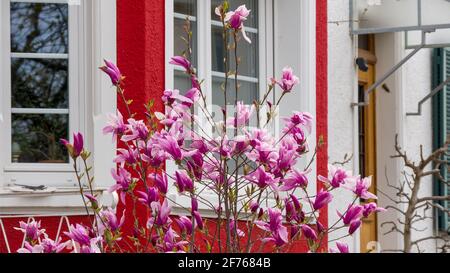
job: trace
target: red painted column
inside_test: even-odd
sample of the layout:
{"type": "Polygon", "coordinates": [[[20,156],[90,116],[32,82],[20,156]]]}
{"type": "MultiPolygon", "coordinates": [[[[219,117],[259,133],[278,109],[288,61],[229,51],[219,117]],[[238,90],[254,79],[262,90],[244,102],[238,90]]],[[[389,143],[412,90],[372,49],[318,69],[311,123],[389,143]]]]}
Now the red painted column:
{"type": "MultiPolygon", "coordinates": [[[[319,174],[326,175],[328,170],[327,163],[328,165],[328,43],[327,20],[327,0],[317,0],[316,3],[316,66],[316,92],[317,138],[317,143],[323,142],[323,144],[318,151],[317,160],[317,173],[319,174]]],[[[328,225],[328,208],[322,210],[319,217],[319,221],[326,226],[328,225]]],[[[317,182],[317,191],[321,189],[321,183],[317,182]]],[[[326,242],[329,238],[325,238],[326,242]]]]}
{"type": "MultiPolygon", "coordinates": [[[[145,110],[144,104],[153,99],[155,102],[155,111],[159,111],[163,112],[163,106],[161,98],[164,90],[165,82],[165,0],[159,0],[145,1],[141,0],[117,0],[117,49],[118,65],[125,78],[125,97],[134,101],[131,106],[131,112],[137,113],[136,119],[144,119],[143,114],[145,110]]],[[[126,222],[123,230],[130,233],[133,232],[132,200],[127,200],[126,222]]],[[[144,206],[138,204],[136,212],[140,223],[143,226],[148,218],[147,211],[144,206]]],[[[123,103],[118,97],[118,109],[125,115],[126,111],[123,103]]],[[[124,209],[123,204],[119,204],[119,216],[124,209]]]]}

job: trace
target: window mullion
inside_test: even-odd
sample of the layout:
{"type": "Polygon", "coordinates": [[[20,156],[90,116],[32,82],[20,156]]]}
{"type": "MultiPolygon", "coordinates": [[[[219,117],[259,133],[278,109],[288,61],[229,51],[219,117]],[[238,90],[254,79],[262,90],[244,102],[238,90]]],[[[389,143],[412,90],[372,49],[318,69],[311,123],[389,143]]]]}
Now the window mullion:
{"type": "Polygon", "coordinates": [[[187,19],[192,22],[196,22],[197,20],[197,16],[193,16],[181,13],[174,12],[173,15],[173,16],[175,19],[179,19],[183,20],[187,19]]]}
{"type": "Polygon", "coordinates": [[[11,52],[11,58],[31,59],[67,59],[69,58],[69,54],[49,53],[27,53],[15,52],[11,52]]]}
{"type": "MultiPolygon", "coordinates": [[[[2,100],[2,108],[3,113],[0,114],[4,117],[0,121],[3,128],[0,133],[2,143],[5,143],[2,161],[6,164],[11,161],[11,148],[12,138],[11,115],[10,111],[11,107],[11,49],[11,45],[10,16],[10,1],[1,1],[2,13],[0,18],[2,18],[1,22],[2,38],[2,50],[1,54],[2,58],[1,62],[3,71],[0,76],[2,78],[3,90],[0,94],[2,100]]],[[[4,173],[4,166],[1,166],[2,168],[1,172],[4,173]]],[[[4,176],[2,180],[5,180],[4,176]]]]}
{"type": "MultiPolygon", "coordinates": [[[[210,13],[211,7],[211,0],[206,0],[204,1],[197,1],[198,19],[198,53],[202,52],[205,54],[198,54],[198,65],[199,79],[204,79],[202,89],[206,97],[206,102],[208,106],[209,114],[216,110],[212,106],[212,92],[211,88],[212,84],[211,65],[211,17],[210,13]]],[[[201,119],[201,125],[205,131],[210,136],[212,136],[212,127],[207,120],[205,114],[198,110],[198,114],[201,119]]]]}

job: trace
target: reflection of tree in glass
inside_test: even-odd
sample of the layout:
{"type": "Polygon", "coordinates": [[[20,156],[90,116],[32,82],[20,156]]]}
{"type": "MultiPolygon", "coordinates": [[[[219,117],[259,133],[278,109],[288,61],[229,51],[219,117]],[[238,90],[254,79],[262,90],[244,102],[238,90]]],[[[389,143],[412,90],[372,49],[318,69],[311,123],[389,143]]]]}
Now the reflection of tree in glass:
{"type": "Polygon", "coordinates": [[[66,4],[22,3],[11,3],[11,52],[42,53],[68,53],[68,7],[66,4]]]}
{"type": "Polygon", "coordinates": [[[12,65],[11,73],[12,85],[12,108],[51,108],[68,109],[68,60],[27,59],[13,58],[11,63],[12,65]]]}
{"type": "Polygon", "coordinates": [[[12,118],[12,137],[13,141],[19,145],[21,151],[19,159],[19,162],[24,163],[64,163],[68,162],[68,157],[67,153],[63,147],[59,142],[59,138],[68,138],[68,115],[52,115],[48,114],[44,115],[28,114],[14,114],[12,118]]]}
{"type": "MultiPolygon", "coordinates": [[[[11,7],[11,53],[68,53],[68,4],[38,3],[28,3],[12,2],[11,7]]],[[[40,59],[13,58],[11,64],[12,96],[12,108],[49,108],[68,109],[68,59],[40,59]]],[[[59,138],[67,138],[69,126],[67,114],[12,114],[12,140],[16,152],[21,151],[17,161],[25,163],[45,162],[62,163],[68,162],[68,154],[59,143],[59,138]]]]}

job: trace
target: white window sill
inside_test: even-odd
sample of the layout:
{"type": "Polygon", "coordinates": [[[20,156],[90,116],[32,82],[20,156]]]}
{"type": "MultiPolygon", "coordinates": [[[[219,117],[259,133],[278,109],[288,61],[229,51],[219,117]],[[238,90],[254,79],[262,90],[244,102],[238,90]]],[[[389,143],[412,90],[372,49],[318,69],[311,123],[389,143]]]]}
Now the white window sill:
{"type": "MultiPolygon", "coordinates": [[[[56,188],[56,190],[52,192],[41,192],[37,191],[33,192],[16,192],[12,191],[7,187],[3,188],[0,188],[0,215],[36,214],[68,215],[85,215],[86,213],[84,205],[78,188],[56,188]]],[[[113,207],[117,204],[117,198],[113,194],[109,194],[106,188],[95,188],[94,192],[100,203],[106,206],[113,207]]]]}

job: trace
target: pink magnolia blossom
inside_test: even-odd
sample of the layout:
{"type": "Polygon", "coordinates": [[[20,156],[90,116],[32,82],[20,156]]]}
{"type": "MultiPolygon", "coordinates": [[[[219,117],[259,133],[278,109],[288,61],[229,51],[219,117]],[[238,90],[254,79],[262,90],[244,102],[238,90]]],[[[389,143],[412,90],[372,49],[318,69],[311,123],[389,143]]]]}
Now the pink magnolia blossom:
{"type": "Polygon", "coordinates": [[[188,217],[184,216],[180,216],[180,217],[175,219],[175,220],[179,227],[181,231],[187,232],[185,233],[187,234],[192,234],[193,227],[192,222],[188,217]]]}
{"type": "Polygon", "coordinates": [[[180,56],[174,56],[176,57],[172,57],[170,62],[168,63],[179,66],[183,68],[187,71],[190,71],[191,69],[191,65],[190,61],[185,58],[186,57],[180,56]]]}
{"type": "Polygon", "coordinates": [[[183,247],[189,243],[186,241],[176,241],[179,237],[179,235],[170,227],[165,233],[162,244],[158,244],[158,246],[162,251],[167,253],[180,252],[180,253],[185,252],[183,247]]]}
{"type": "Polygon", "coordinates": [[[159,197],[160,197],[158,189],[155,187],[149,187],[147,191],[148,192],[138,191],[137,194],[139,198],[137,200],[151,208],[151,204],[156,201],[159,201],[159,197]]]}
{"type": "Polygon", "coordinates": [[[126,149],[118,148],[117,150],[119,153],[113,161],[122,165],[123,167],[125,163],[132,165],[136,163],[139,156],[139,152],[138,149],[132,149],[131,145],[128,149],[126,149]]]}
{"type": "Polygon", "coordinates": [[[286,126],[283,131],[285,133],[290,133],[293,129],[294,128],[299,128],[303,127],[307,129],[308,132],[311,132],[312,125],[313,121],[313,117],[310,113],[294,111],[291,117],[282,119],[286,122],[286,126]]]}
{"type": "Polygon", "coordinates": [[[158,145],[157,146],[158,141],[157,140],[152,138],[145,145],[145,143],[139,148],[143,149],[141,156],[141,157],[143,161],[148,163],[157,170],[164,163],[167,158],[166,152],[158,145]]]}
{"type": "Polygon", "coordinates": [[[377,199],[377,196],[372,193],[368,192],[371,185],[371,181],[372,177],[360,178],[362,177],[357,177],[353,187],[350,188],[357,196],[361,198],[366,200],[369,199],[377,199]]]}
{"type": "Polygon", "coordinates": [[[286,147],[280,147],[278,154],[279,154],[279,157],[277,161],[277,166],[280,171],[284,172],[289,170],[297,163],[296,158],[297,160],[297,151],[294,149],[286,149],[286,147]]]}
{"type": "Polygon", "coordinates": [[[240,154],[246,152],[250,146],[248,145],[250,145],[249,141],[245,135],[239,135],[235,137],[233,141],[232,150],[233,150],[235,154],[240,154]]]}
{"type": "Polygon", "coordinates": [[[41,229],[41,221],[35,221],[33,220],[28,223],[21,221],[19,223],[20,227],[18,228],[13,228],[20,231],[22,231],[25,235],[26,240],[36,241],[37,240],[45,233],[45,229],[41,229]]]}
{"type": "Polygon", "coordinates": [[[196,197],[192,197],[191,200],[191,210],[194,211],[198,211],[198,202],[196,197]]]}
{"type": "Polygon", "coordinates": [[[242,101],[237,102],[236,111],[236,117],[237,118],[233,117],[228,118],[226,124],[233,127],[239,127],[246,126],[248,123],[250,119],[253,112],[253,106],[249,106],[245,105],[242,101]]]}
{"type": "Polygon", "coordinates": [[[299,82],[299,78],[293,74],[293,72],[292,68],[288,67],[285,67],[282,72],[282,77],[281,81],[273,80],[273,82],[276,82],[284,92],[291,92],[294,86],[298,84],[299,82]]]}
{"type": "Polygon", "coordinates": [[[310,172],[301,172],[297,170],[294,169],[289,172],[286,178],[283,179],[283,184],[280,188],[281,191],[289,191],[299,187],[302,188],[306,188],[308,185],[308,179],[306,175],[310,172]]]}
{"type": "Polygon", "coordinates": [[[212,150],[213,151],[219,154],[221,157],[226,158],[231,158],[233,151],[233,147],[231,141],[227,138],[229,137],[225,135],[224,137],[218,137],[214,140],[213,144],[214,146],[212,150]]]}
{"type": "Polygon", "coordinates": [[[204,163],[203,154],[197,151],[196,153],[191,156],[191,158],[186,161],[187,167],[188,167],[188,171],[194,175],[195,179],[200,180],[198,181],[202,180],[203,174],[203,165],[204,163]]]}
{"type": "Polygon", "coordinates": [[[197,225],[200,230],[203,230],[204,225],[203,220],[199,212],[198,211],[194,211],[193,214],[195,220],[195,224],[197,225]]]}
{"type": "MultiPolygon", "coordinates": [[[[364,210],[363,206],[359,205],[352,205],[350,206],[349,206],[344,216],[343,217],[343,222],[345,225],[349,225],[352,222],[356,220],[360,220],[363,215],[363,210],[364,210]]],[[[341,217],[343,216],[339,213],[337,214],[341,217]]]]}
{"type": "Polygon", "coordinates": [[[361,226],[362,222],[361,220],[356,220],[358,221],[353,221],[351,222],[349,227],[349,231],[348,231],[350,235],[352,234],[361,226]]]}
{"type": "Polygon", "coordinates": [[[313,240],[317,240],[317,235],[315,231],[308,225],[304,224],[300,226],[303,234],[307,239],[313,240]]]}
{"type": "Polygon", "coordinates": [[[246,132],[247,137],[250,145],[254,148],[255,148],[264,144],[271,145],[273,145],[275,141],[272,135],[268,133],[266,129],[262,129],[254,128],[250,133],[246,132]]]}
{"type": "Polygon", "coordinates": [[[32,245],[27,241],[25,241],[23,247],[18,249],[17,252],[20,253],[43,253],[44,251],[44,249],[42,245],[38,244],[32,245]]]}
{"type": "Polygon", "coordinates": [[[153,216],[150,217],[147,224],[148,227],[152,227],[154,225],[161,227],[171,223],[171,221],[169,217],[170,213],[170,207],[169,207],[167,199],[165,199],[162,204],[159,202],[153,202],[151,205],[153,216]]]}
{"type": "Polygon", "coordinates": [[[279,156],[277,152],[274,148],[273,145],[267,144],[269,143],[262,142],[261,144],[256,146],[253,150],[247,153],[246,154],[249,160],[259,163],[268,165],[269,166],[276,166],[279,156]]]}
{"type": "Polygon", "coordinates": [[[349,253],[349,248],[347,244],[340,242],[336,242],[336,247],[338,248],[330,248],[330,252],[333,253],[349,253]]]}
{"type": "Polygon", "coordinates": [[[267,231],[271,233],[271,237],[267,237],[262,240],[265,242],[274,242],[276,246],[280,247],[288,242],[288,235],[287,228],[282,224],[283,218],[280,209],[274,209],[268,208],[269,222],[259,221],[255,221],[256,226],[263,230],[267,231]]]}
{"type": "Polygon", "coordinates": [[[109,117],[108,125],[103,128],[103,134],[112,134],[113,140],[117,137],[115,136],[120,136],[124,134],[126,132],[127,128],[123,120],[123,118],[122,114],[118,111],[117,110],[117,115],[109,114],[108,119],[109,117]]]}
{"type": "Polygon", "coordinates": [[[364,207],[360,205],[351,205],[349,207],[344,215],[341,215],[339,212],[338,215],[343,219],[343,223],[347,226],[349,226],[349,234],[353,234],[361,225],[362,223],[361,219],[363,216],[364,207]]]}
{"type": "Polygon", "coordinates": [[[279,178],[275,179],[273,175],[269,173],[264,170],[264,167],[260,166],[258,169],[251,174],[245,176],[246,179],[251,182],[256,184],[257,186],[261,188],[270,187],[276,191],[277,189],[277,184],[279,180],[279,178]]]}
{"type": "Polygon", "coordinates": [[[176,161],[181,161],[183,158],[191,156],[197,152],[196,150],[190,151],[185,151],[181,148],[177,139],[170,135],[166,135],[168,136],[157,139],[157,145],[169,155],[176,161]]]}
{"type": "Polygon", "coordinates": [[[322,208],[332,201],[333,197],[328,191],[325,191],[321,190],[317,195],[313,204],[313,206],[314,210],[318,210],[322,208]]]}
{"type": "Polygon", "coordinates": [[[200,92],[198,87],[194,87],[192,88],[186,92],[185,97],[191,101],[189,103],[189,101],[182,103],[185,105],[190,108],[191,107],[192,107],[194,103],[198,101],[200,98],[200,92]]]}
{"type": "Polygon", "coordinates": [[[91,205],[94,209],[98,208],[98,202],[97,198],[93,195],[89,193],[84,193],[84,196],[88,199],[91,204],[91,205]]]}
{"type": "Polygon", "coordinates": [[[68,246],[70,242],[71,241],[67,241],[63,243],[61,241],[62,239],[60,238],[59,237],[57,241],[55,241],[47,237],[39,244],[41,245],[43,249],[43,253],[59,253],[66,249],[68,246]]]}
{"type": "Polygon", "coordinates": [[[92,239],[90,235],[91,233],[88,228],[85,227],[79,224],[74,225],[76,226],[70,225],[69,230],[69,232],[64,232],[64,234],[68,236],[71,239],[82,246],[90,246],[91,244],[91,239],[92,239]]]}
{"type": "Polygon", "coordinates": [[[84,148],[84,144],[83,135],[80,133],[74,133],[73,135],[73,139],[74,141],[72,145],[68,140],[64,139],[61,139],[60,141],[68,150],[72,158],[77,158],[82,152],[84,148]]]}
{"type": "Polygon", "coordinates": [[[101,234],[106,228],[112,232],[120,231],[119,230],[122,226],[124,224],[125,218],[125,211],[123,211],[122,216],[119,221],[117,218],[116,213],[110,208],[103,210],[99,212],[99,218],[100,218],[98,222],[100,231],[101,234]]]}
{"type": "Polygon", "coordinates": [[[116,184],[110,187],[108,191],[111,193],[112,192],[119,190],[121,190],[120,197],[122,202],[125,203],[125,194],[128,190],[132,180],[131,174],[125,169],[123,168],[119,168],[118,167],[117,172],[115,168],[111,170],[111,174],[114,179],[116,182],[116,184]]]}
{"type": "Polygon", "coordinates": [[[33,245],[27,241],[24,242],[24,246],[16,251],[19,253],[44,253],[48,254],[53,253],[59,253],[66,249],[69,245],[71,241],[67,241],[63,243],[61,241],[62,239],[60,238],[56,241],[53,240],[49,238],[47,234],[44,234],[45,238],[40,242],[33,245]]]}
{"type": "Polygon", "coordinates": [[[198,100],[199,93],[198,89],[194,88],[190,90],[189,90],[187,94],[189,97],[181,95],[179,90],[171,90],[169,89],[165,90],[162,97],[162,101],[166,104],[170,106],[171,106],[177,101],[182,102],[180,103],[184,104],[186,103],[190,108],[194,102],[193,98],[198,100]]]}
{"type": "Polygon", "coordinates": [[[191,148],[196,149],[199,153],[204,154],[205,154],[211,150],[211,145],[204,139],[194,134],[192,138],[191,148]]]}
{"type": "Polygon", "coordinates": [[[175,180],[177,187],[180,193],[185,192],[185,191],[192,192],[194,189],[194,184],[192,180],[189,176],[186,171],[182,170],[183,171],[176,171],[175,174],[176,179],[175,180]]]}
{"type": "Polygon", "coordinates": [[[250,10],[247,9],[245,5],[240,5],[235,11],[231,11],[226,14],[224,20],[226,22],[235,30],[241,30],[243,36],[245,40],[249,43],[251,43],[251,41],[246,34],[244,25],[244,21],[246,21],[248,16],[250,15],[250,10]]]}
{"type": "Polygon", "coordinates": [[[149,131],[148,130],[147,126],[145,125],[144,121],[140,120],[136,120],[132,118],[131,117],[128,121],[129,125],[127,125],[128,128],[131,133],[132,134],[127,134],[122,136],[121,140],[125,142],[133,141],[134,140],[138,139],[143,140],[147,140],[149,131]]]}
{"type": "Polygon", "coordinates": [[[122,75],[120,71],[116,65],[110,61],[106,60],[104,60],[105,66],[100,67],[100,71],[101,70],[107,74],[110,78],[112,82],[113,85],[119,85],[121,81],[122,81],[124,77],[122,75]]]}
{"type": "Polygon", "coordinates": [[[255,200],[251,200],[250,204],[249,205],[250,210],[253,214],[254,213],[258,210],[259,206],[259,205],[255,200]]]}
{"type": "Polygon", "coordinates": [[[350,172],[345,170],[341,168],[336,167],[330,164],[328,167],[329,172],[328,177],[326,177],[319,175],[318,178],[322,182],[330,184],[333,188],[338,188],[343,184],[345,184],[348,180],[352,178],[350,172]]]}
{"type": "Polygon", "coordinates": [[[370,215],[371,214],[375,212],[383,212],[387,209],[380,207],[379,208],[375,202],[370,202],[372,203],[365,204],[364,207],[363,216],[365,217],[369,217],[370,215]]]}
{"type": "Polygon", "coordinates": [[[296,211],[293,204],[290,200],[286,198],[285,200],[285,204],[286,220],[289,222],[291,222],[293,218],[296,213],[296,211]]]}
{"type": "Polygon", "coordinates": [[[154,174],[153,176],[155,183],[155,185],[161,193],[166,194],[168,190],[168,179],[166,174],[154,174]]]}

